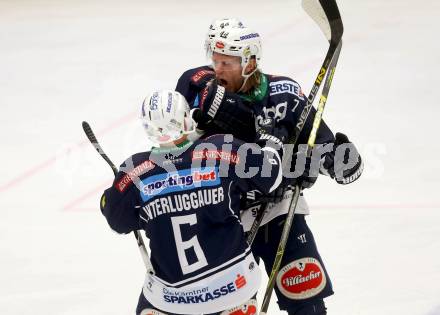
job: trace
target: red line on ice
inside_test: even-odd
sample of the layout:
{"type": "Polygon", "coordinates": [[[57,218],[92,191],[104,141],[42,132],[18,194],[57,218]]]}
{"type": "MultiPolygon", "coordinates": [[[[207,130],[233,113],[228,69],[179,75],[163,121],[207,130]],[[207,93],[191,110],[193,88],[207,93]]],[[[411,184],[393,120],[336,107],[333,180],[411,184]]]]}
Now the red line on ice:
{"type": "MultiPolygon", "coordinates": [[[[12,179],[0,185],[0,193],[8,190],[19,184],[27,179],[31,178],[55,163],[57,156],[54,155],[46,160],[31,167],[12,179]]],[[[137,112],[132,112],[119,118],[97,132],[96,131],[96,135],[102,135],[107,133],[115,128],[120,126],[126,123],[132,119],[137,116],[137,112]]],[[[77,147],[81,147],[87,144],[90,145],[88,140],[84,139],[76,144],[77,147]]]]}
{"type": "MultiPolygon", "coordinates": [[[[93,196],[98,192],[103,192],[103,189],[108,187],[111,185],[110,181],[105,181],[107,182],[103,183],[96,187],[91,190],[90,190],[74,200],[70,202],[61,209],[65,210],[71,210],[85,200],[93,196]]],[[[97,206],[95,210],[98,209],[99,205],[99,200],[97,200],[96,204],[97,206]]]]}

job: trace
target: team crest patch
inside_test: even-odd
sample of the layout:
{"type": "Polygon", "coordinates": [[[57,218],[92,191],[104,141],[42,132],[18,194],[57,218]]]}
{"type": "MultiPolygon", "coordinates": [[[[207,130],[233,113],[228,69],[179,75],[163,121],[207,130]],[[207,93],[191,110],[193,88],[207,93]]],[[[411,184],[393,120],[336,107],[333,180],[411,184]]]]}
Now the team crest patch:
{"type": "Polygon", "coordinates": [[[326,279],[324,271],[319,261],[311,257],[306,257],[292,262],[282,268],[279,272],[277,278],[277,285],[283,295],[289,298],[297,300],[310,298],[320,293],[324,288],[326,284],[326,279]]]}

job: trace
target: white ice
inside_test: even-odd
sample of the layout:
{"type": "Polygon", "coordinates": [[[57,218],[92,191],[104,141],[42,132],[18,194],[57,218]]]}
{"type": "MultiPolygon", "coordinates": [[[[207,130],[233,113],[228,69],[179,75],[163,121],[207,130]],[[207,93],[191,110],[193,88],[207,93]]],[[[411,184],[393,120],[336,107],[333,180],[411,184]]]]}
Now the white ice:
{"type": "MultiPolygon", "coordinates": [[[[1,137],[0,222],[0,314],[133,314],[142,283],[144,270],[133,235],[121,236],[111,232],[98,208],[99,193],[112,181],[112,172],[87,141],[81,129],[81,120],[89,121],[109,156],[118,164],[131,154],[145,149],[147,144],[137,117],[140,104],[148,91],[157,88],[173,88],[183,70],[206,63],[203,51],[204,36],[211,19],[234,15],[261,33],[264,47],[263,71],[293,77],[309,91],[327,49],[326,41],[315,24],[301,9],[299,0],[189,1],[98,1],[2,0],[0,4],[0,133],[1,137]]],[[[372,315],[440,315],[440,217],[438,119],[440,112],[437,94],[440,73],[438,36],[440,7],[439,1],[377,0],[339,0],[345,26],[344,45],[324,116],[333,130],[346,132],[362,151],[366,166],[363,177],[353,185],[341,186],[324,177],[305,195],[313,210],[308,220],[334,285],[335,294],[327,299],[328,315],[372,315]]],[[[269,314],[281,314],[273,298],[269,314]]]]}

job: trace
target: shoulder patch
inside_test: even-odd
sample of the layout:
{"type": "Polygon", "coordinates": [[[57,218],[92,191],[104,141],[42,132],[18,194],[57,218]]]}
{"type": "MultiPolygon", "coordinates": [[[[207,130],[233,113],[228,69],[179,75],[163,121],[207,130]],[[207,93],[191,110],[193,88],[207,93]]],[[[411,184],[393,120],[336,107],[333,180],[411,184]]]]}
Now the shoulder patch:
{"type": "Polygon", "coordinates": [[[116,181],[115,187],[118,191],[122,193],[123,192],[133,183],[133,178],[139,177],[155,167],[154,163],[150,160],[146,160],[139,165],[137,166],[131,171],[127,173],[117,182],[116,181]]]}
{"type": "Polygon", "coordinates": [[[192,81],[195,83],[197,83],[201,80],[209,76],[210,77],[211,77],[216,74],[215,73],[215,72],[211,70],[199,70],[194,74],[192,75],[191,80],[192,81]]]}

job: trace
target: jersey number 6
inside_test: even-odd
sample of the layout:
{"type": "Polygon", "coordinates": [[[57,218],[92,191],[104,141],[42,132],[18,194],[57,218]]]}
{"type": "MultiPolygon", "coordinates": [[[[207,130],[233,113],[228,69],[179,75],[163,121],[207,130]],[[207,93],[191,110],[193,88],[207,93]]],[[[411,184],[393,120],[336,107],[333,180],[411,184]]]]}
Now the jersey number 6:
{"type": "Polygon", "coordinates": [[[171,217],[171,221],[174,234],[179,262],[182,270],[183,274],[187,274],[195,271],[204,267],[208,265],[208,263],[196,235],[187,241],[183,241],[180,226],[186,224],[193,225],[197,224],[197,219],[196,214],[191,214],[191,215],[171,217]],[[185,251],[192,248],[197,258],[197,261],[189,264],[185,251]]]}

